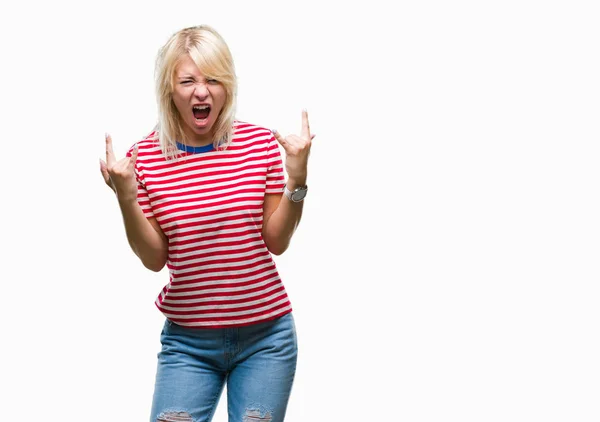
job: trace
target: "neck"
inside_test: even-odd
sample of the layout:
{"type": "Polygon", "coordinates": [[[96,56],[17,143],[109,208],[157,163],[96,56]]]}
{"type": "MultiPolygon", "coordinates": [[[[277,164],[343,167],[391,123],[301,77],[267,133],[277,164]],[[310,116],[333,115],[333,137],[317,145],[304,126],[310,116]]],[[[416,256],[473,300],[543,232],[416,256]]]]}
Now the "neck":
{"type": "Polygon", "coordinates": [[[196,147],[200,147],[213,144],[213,135],[212,131],[209,133],[204,135],[200,135],[188,130],[184,130],[185,138],[184,144],[196,147]]]}

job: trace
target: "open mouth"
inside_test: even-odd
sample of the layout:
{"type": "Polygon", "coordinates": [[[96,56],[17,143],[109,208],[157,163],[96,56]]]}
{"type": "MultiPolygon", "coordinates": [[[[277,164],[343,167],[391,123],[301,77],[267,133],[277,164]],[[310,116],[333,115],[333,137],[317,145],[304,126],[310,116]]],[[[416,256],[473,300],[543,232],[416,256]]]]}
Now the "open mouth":
{"type": "Polygon", "coordinates": [[[208,105],[195,105],[197,106],[193,106],[193,110],[194,118],[197,120],[206,120],[208,117],[210,113],[211,107],[208,105]]]}

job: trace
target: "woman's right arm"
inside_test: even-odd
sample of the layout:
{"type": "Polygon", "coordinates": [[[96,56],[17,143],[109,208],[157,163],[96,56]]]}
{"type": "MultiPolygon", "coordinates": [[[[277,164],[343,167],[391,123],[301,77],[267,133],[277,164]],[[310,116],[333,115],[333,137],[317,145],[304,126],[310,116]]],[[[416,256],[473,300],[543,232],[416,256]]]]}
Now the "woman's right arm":
{"type": "Polygon", "coordinates": [[[134,253],[139,257],[145,267],[153,271],[158,272],[163,268],[167,261],[168,247],[168,241],[154,217],[147,218],[144,214],[136,199],[123,201],[119,199],[119,204],[123,218],[126,233],[129,244],[134,253]]]}
{"type": "Polygon", "coordinates": [[[116,194],[121,211],[128,241],[133,251],[140,259],[145,267],[156,272],[160,271],[166,263],[168,251],[168,241],[155,218],[147,218],[137,201],[137,183],[134,170],[138,152],[136,145],[130,157],[126,157],[118,161],[115,159],[110,135],[106,135],[106,162],[100,160],[101,173],[106,183],[116,194]]]}

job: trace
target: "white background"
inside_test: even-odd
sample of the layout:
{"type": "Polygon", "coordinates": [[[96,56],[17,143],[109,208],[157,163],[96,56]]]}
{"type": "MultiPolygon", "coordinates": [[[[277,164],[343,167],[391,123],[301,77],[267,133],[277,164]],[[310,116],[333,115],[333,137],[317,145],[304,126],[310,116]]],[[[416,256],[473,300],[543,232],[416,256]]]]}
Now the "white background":
{"type": "MultiPolygon", "coordinates": [[[[298,370],[286,421],[600,421],[600,286],[599,118],[600,106],[599,14],[593,1],[427,1],[393,2],[198,2],[22,2],[4,5],[0,12],[2,157],[1,166],[2,265],[0,270],[2,326],[1,368],[2,420],[141,421],[148,420],[162,317],[152,302],[169,275],[145,270],[128,247],[116,201],[101,179],[97,160],[104,155],[104,132],[112,133],[118,157],[153,128],[156,117],[153,82],[154,58],[173,31],[206,22],[221,32],[233,52],[239,79],[238,118],[288,133],[300,131],[300,109],[307,107],[315,139],[311,156],[308,194],[303,221],[287,253],[275,259],[294,306],[300,345],[298,370]]],[[[222,399],[214,421],[226,421],[226,407],[222,399]]]]}

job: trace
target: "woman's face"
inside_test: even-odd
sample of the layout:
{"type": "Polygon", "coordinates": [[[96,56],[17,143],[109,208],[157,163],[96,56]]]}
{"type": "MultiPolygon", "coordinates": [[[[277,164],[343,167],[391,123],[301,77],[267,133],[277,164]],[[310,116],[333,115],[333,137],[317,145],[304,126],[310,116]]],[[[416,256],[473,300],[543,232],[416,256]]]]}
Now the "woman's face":
{"type": "Polygon", "coordinates": [[[175,81],[174,90],[172,95],[173,101],[182,118],[184,131],[188,137],[193,146],[201,146],[213,143],[214,125],[226,101],[226,90],[218,81],[205,79],[192,59],[187,54],[175,69],[175,81]]]}

